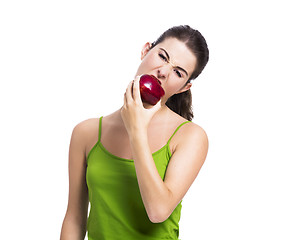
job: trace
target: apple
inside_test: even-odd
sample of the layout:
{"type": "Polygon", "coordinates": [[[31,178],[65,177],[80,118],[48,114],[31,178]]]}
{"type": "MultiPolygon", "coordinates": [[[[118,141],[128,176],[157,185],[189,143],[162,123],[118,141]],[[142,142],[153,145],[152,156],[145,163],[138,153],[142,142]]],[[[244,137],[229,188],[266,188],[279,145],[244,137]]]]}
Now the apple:
{"type": "Polygon", "coordinates": [[[164,89],[161,87],[161,83],[156,77],[152,75],[145,74],[140,77],[139,86],[140,84],[140,92],[142,101],[152,105],[155,105],[161,98],[165,93],[164,89]]]}

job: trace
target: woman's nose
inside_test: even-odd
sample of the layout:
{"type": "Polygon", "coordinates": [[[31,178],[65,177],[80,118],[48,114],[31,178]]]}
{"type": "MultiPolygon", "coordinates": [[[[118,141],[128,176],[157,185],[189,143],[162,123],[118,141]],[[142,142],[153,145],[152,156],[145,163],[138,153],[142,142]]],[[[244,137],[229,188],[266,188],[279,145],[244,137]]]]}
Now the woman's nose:
{"type": "Polygon", "coordinates": [[[165,64],[159,68],[157,72],[158,77],[157,75],[157,77],[160,79],[166,79],[169,75],[172,69],[170,65],[171,64],[165,64]]]}

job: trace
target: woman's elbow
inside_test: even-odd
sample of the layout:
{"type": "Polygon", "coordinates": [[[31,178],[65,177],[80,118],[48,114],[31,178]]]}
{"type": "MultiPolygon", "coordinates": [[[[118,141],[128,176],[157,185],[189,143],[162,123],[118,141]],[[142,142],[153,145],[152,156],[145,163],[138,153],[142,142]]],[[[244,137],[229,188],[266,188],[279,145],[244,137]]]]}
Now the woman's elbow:
{"type": "Polygon", "coordinates": [[[159,223],[163,222],[168,219],[168,218],[171,214],[171,212],[170,212],[164,207],[160,208],[156,210],[155,208],[153,211],[148,212],[148,216],[150,221],[153,223],[159,223]]]}

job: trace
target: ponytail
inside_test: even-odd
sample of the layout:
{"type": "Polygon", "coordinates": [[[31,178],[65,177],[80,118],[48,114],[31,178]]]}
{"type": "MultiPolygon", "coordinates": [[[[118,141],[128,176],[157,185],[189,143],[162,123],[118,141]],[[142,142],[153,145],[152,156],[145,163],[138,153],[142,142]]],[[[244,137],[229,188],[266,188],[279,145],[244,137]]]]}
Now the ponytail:
{"type": "Polygon", "coordinates": [[[188,120],[191,121],[193,118],[194,117],[192,107],[192,96],[191,91],[190,89],[186,91],[178,94],[175,94],[169,98],[166,102],[166,106],[170,108],[171,110],[188,120]]]}

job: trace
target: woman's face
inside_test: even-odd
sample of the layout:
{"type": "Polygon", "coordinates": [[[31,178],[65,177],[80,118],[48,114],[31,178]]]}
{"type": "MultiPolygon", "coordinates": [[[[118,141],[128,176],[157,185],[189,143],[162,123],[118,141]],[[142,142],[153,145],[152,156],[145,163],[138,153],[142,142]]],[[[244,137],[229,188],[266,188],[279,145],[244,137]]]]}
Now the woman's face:
{"type": "Polygon", "coordinates": [[[141,55],[142,62],[141,63],[136,74],[137,75],[148,74],[156,76],[160,81],[164,90],[165,90],[165,94],[162,99],[162,103],[165,103],[172,95],[183,92],[189,89],[192,84],[190,83],[185,84],[193,72],[195,68],[197,59],[194,55],[187,47],[184,43],[175,38],[168,38],[151,49],[151,43],[146,43],[143,48],[141,55]]]}

